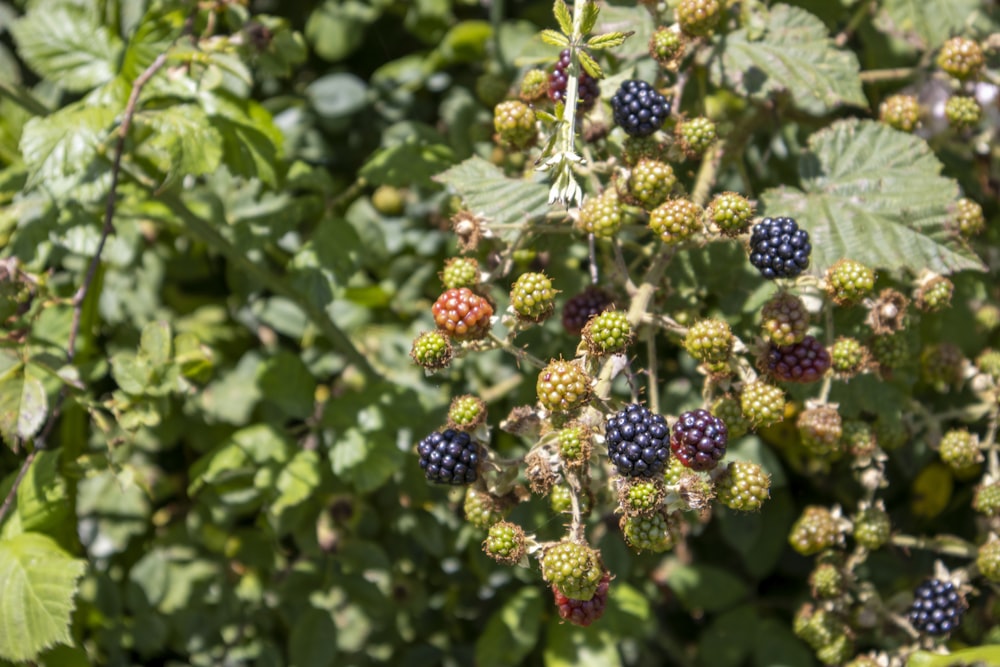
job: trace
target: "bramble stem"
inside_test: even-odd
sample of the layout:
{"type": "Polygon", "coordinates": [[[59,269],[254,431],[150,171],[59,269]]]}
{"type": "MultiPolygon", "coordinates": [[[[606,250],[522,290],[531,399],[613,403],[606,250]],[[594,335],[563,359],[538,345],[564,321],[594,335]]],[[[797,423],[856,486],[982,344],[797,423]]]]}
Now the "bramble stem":
{"type": "Polygon", "coordinates": [[[978,552],[977,547],[973,544],[955,536],[947,536],[941,535],[933,537],[921,537],[897,534],[890,537],[890,542],[895,546],[912,549],[917,549],[935,552],[940,554],[975,559],[978,552]]]}
{"type": "Polygon", "coordinates": [[[902,68],[892,68],[862,71],[859,75],[862,83],[874,83],[888,81],[893,81],[908,78],[916,73],[915,68],[909,67],[902,68]]]}
{"type": "Polygon", "coordinates": [[[547,364],[543,361],[521,348],[515,346],[509,341],[500,338],[490,332],[489,338],[497,347],[513,355],[520,361],[525,362],[539,369],[545,368],[547,364]]]}

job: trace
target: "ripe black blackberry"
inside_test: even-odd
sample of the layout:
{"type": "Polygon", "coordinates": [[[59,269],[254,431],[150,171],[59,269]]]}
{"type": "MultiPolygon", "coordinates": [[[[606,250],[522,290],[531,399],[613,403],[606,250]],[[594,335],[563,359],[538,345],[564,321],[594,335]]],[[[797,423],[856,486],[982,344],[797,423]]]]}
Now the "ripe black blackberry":
{"type": "MultiPolygon", "coordinates": [[[[567,71],[571,62],[570,51],[567,49],[562,51],[553,71],[549,76],[548,95],[555,102],[565,102],[565,98],[568,81],[567,71]]],[[[578,111],[587,112],[593,108],[600,93],[600,89],[598,81],[581,68],[578,78],[578,111]]]]}
{"type": "Polygon", "coordinates": [[[702,408],[682,413],[675,424],[670,437],[671,450],[680,462],[692,470],[705,471],[715,468],[721,458],[725,455],[728,438],[728,429],[724,421],[702,408]]]}
{"type": "Polygon", "coordinates": [[[582,292],[570,298],[563,307],[562,318],[562,324],[567,333],[573,336],[579,336],[590,318],[612,307],[614,303],[614,296],[599,287],[589,286],[582,292]]]}
{"type": "Polygon", "coordinates": [[[936,579],[927,579],[914,590],[914,599],[908,615],[909,620],[915,629],[930,636],[945,635],[957,628],[960,623],[966,607],[965,601],[955,588],[953,583],[936,579]]]}
{"type": "Polygon", "coordinates": [[[466,433],[450,429],[444,431],[432,433],[419,442],[417,449],[420,465],[428,481],[441,484],[464,485],[477,481],[479,463],[481,459],[481,446],[466,433]]]}
{"type": "Polygon", "coordinates": [[[809,267],[811,248],[808,232],[799,228],[794,219],[785,217],[769,218],[764,219],[753,227],[750,242],[750,262],[767,279],[796,277],[809,267]]]}
{"type": "Polygon", "coordinates": [[[663,125],[670,113],[671,104],[647,82],[640,80],[628,80],[623,82],[611,100],[614,120],[631,137],[645,137],[653,134],[663,125]]]}
{"type": "Polygon", "coordinates": [[[665,468],[669,457],[669,446],[670,430],[664,417],[653,413],[646,407],[636,404],[629,404],[623,409],[607,418],[605,425],[605,437],[609,458],[623,477],[651,477],[661,474],[665,468]]]}

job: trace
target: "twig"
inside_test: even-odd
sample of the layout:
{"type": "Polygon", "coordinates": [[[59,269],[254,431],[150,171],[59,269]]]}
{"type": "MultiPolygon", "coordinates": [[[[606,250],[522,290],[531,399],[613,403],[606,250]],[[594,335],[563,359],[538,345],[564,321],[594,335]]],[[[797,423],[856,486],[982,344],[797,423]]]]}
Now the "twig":
{"type": "Polygon", "coordinates": [[[595,235],[592,233],[588,233],[588,247],[590,264],[589,268],[591,283],[595,286],[599,281],[595,235]]]}
{"type": "Polygon", "coordinates": [[[891,81],[908,78],[916,73],[915,68],[909,67],[895,68],[869,70],[860,72],[859,77],[863,83],[874,83],[887,81],[891,81]]]}
{"type": "Polygon", "coordinates": [[[834,41],[837,47],[843,47],[861,24],[868,16],[874,8],[873,3],[866,0],[861,3],[844,28],[835,38],[834,41]]]}
{"type": "Polygon", "coordinates": [[[655,329],[648,328],[645,335],[647,350],[647,361],[649,408],[654,413],[659,414],[659,398],[658,381],[656,368],[657,364],[656,343],[655,329]]]}
{"type": "Polygon", "coordinates": [[[917,549],[934,552],[939,554],[974,559],[978,553],[978,548],[973,544],[954,536],[919,537],[902,534],[897,534],[890,537],[890,542],[897,547],[917,549]]]}
{"type": "Polygon", "coordinates": [[[519,361],[527,363],[539,369],[545,368],[548,364],[521,348],[515,346],[509,341],[502,339],[491,333],[488,338],[499,348],[515,356],[519,361]]]}

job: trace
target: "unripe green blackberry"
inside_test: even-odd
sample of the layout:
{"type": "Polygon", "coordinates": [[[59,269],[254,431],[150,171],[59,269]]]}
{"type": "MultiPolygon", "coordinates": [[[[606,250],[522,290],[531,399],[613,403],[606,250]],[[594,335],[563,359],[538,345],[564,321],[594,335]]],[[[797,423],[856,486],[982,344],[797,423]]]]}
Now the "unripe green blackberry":
{"type": "Polygon", "coordinates": [[[985,228],[985,219],[983,210],[980,204],[968,198],[960,198],[955,203],[950,220],[950,225],[954,228],[958,230],[963,237],[968,238],[980,234],[985,228]]]}
{"type": "Polygon", "coordinates": [[[840,526],[838,520],[826,507],[811,505],[806,507],[801,515],[792,528],[789,535],[789,543],[795,551],[805,556],[811,556],[836,545],[840,539],[840,526]]]}
{"type": "MultiPolygon", "coordinates": [[[[555,513],[560,514],[568,514],[572,512],[572,492],[570,488],[563,484],[553,486],[549,492],[549,500],[550,506],[555,513]]],[[[592,509],[593,503],[593,499],[592,495],[589,491],[579,495],[578,499],[581,515],[585,517],[589,515],[592,509]]]]}
{"type": "Polygon", "coordinates": [[[376,211],[384,215],[391,216],[400,216],[404,211],[406,202],[403,191],[396,187],[388,185],[381,185],[371,194],[371,202],[376,211]]]}
{"type": "Polygon", "coordinates": [[[685,52],[685,41],[680,32],[666,27],[660,27],[655,31],[648,44],[649,55],[661,65],[664,69],[676,71],[685,52]]]}
{"type": "Polygon", "coordinates": [[[526,547],[526,539],[523,529],[516,524],[505,521],[500,521],[490,526],[487,537],[483,543],[484,552],[502,564],[514,565],[518,563],[524,555],[526,547]]]}
{"type": "Polygon", "coordinates": [[[668,486],[676,487],[685,477],[698,474],[685,467],[681,461],[675,457],[670,457],[664,472],[664,483],[668,486]]]}
{"type": "Polygon", "coordinates": [[[811,605],[804,605],[796,614],[793,623],[793,630],[796,635],[817,651],[824,647],[835,645],[839,637],[846,636],[848,631],[848,626],[832,612],[822,608],[815,608],[811,605]]]}
{"type": "Polygon", "coordinates": [[[798,297],[788,292],[781,291],[764,304],[761,313],[764,337],[779,346],[785,346],[800,342],[805,338],[809,325],[809,314],[803,301],[798,297]]]}
{"type": "Polygon", "coordinates": [[[724,192],[715,196],[707,209],[707,220],[716,226],[723,235],[730,237],[738,236],[746,232],[749,228],[755,211],[752,203],[740,194],[733,192],[724,192]]]}
{"type": "Polygon", "coordinates": [[[868,655],[858,655],[844,666],[847,667],[882,667],[882,664],[875,658],[868,655]]]}
{"type": "Polygon", "coordinates": [[[843,595],[845,588],[845,578],[841,568],[831,562],[819,562],[809,576],[809,584],[814,597],[820,599],[831,599],[843,595]]]}
{"type": "Polygon", "coordinates": [[[1000,307],[991,303],[986,303],[977,308],[974,314],[975,321],[978,326],[987,332],[992,332],[1000,327],[1000,307]]]}
{"type": "Polygon", "coordinates": [[[985,349],[976,359],[975,364],[977,369],[982,373],[992,378],[995,383],[1000,382],[1000,352],[990,349],[985,349]]]}
{"type": "Polygon", "coordinates": [[[840,442],[842,434],[842,419],[837,409],[827,406],[820,406],[802,411],[797,420],[797,427],[803,446],[812,456],[822,458],[831,457],[840,453],[840,442]]]}
{"type": "Polygon", "coordinates": [[[866,422],[859,420],[844,420],[842,427],[841,447],[851,455],[857,458],[871,455],[875,450],[878,444],[874,428],[866,422]]]}
{"type": "Polygon", "coordinates": [[[496,105],[505,99],[510,91],[510,82],[507,77],[498,73],[489,72],[485,72],[477,77],[474,86],[477,98],[481,103],[487,107],[496,105]]]}
{"type": "Polygon", "coordinates": [[[720,372],[725,369],[728,364],[732,351],[734,340],[730,327],[724,320],[711,318],[701,320],[695,323],[689,328],[684,341],[685,348],[692,357],[706,365],[711,372],[720,372]]]}
{"type": "Polygon", "coordinates": [[[473,288],[480,284],[481,277],[480,267],[477,260],[473,258],[461,257],[455,257],[447,260],[439,276],[443,285],[446,289],[473,288]]]}
{"type": "Polygon", "coordinates": [[[449,337],[438,331],[423,332],[414,339],[410,354],[414,362],[428,370],[435,370],[447,367],[453,357],[453,349],[449,337]]]}
{"type": "Polygon", "coordinates": [[[976,561],[977,567],[982,575],[993,582],[1000,582],[1000,540],[994,538],[979,547],[976,561]]]}
{"type": "Polygon", "coordinates": [[[593,233],[597,238],[606,239],[613,238],[620,228],[623,222],[622,208],[616,190],[609,188],[597,196],[588,197],[581,208],[575,227],[585,233],[593,233]]]}
{"type": "Polygon", "coordinates": [[[975,510],[980,513],[990,517],[997,516],[1000,512],[1000,481],[992,481],[982,483],[977,487],[974,496],[972,505],[975,510]]]}
{"type": "Polygon", "coordinates": [[[485,422],[487,415],[487,407],[481,399],[473,395],[463,395],[454,398],[449,406],[447,428],[471,432],[485,422]]]}
{"type": "Polygon", "coordinates": [[[532,69],[527,71],[522,79],[519,90],[519,96],[522,101],[526,103],[531,103],[537,101],[548,94],[549,82],[549,74],[543,70],[539,69],[532,69]]]}
{"type": "Polygon", "coordinates": [[[743,512],[758,511],[765,500],[769,498],[769,493],[771,481],[769,476],[758,463],[746,461],[733,461],[728,464],[725,471],[715,482],[715,490],[718,500],[727,507],[734,510],[743,512]]]}
{"type": "Polygon", "coordinates": [[[873,506],[865,509],[854,518],[854,527],[853,532],[855,540],[858,544],[870,550],[876,550],[888,543],[891,535],[891,524],[889,516],[883,508],[873,506]]]}
{"type": "Polygon", "coordinates": [[[982,108],[976,99],[970,96],[957,95],[949,98],[945,105],[945,115],[948,121],[949,125],[959,131],[971,128],[977,125],[981,119],[982,115],[982,108]]]}
{"type": "Polygon", "coordinates": [[[486,491],[478,489],[474,486],[469,486],[466,491],[463,507],[466,520],[473,525],[483,529],[487,529],[494,524],[504,519],[509,509],[509,505],[486,491]]]}
{"type": "Polygon", "coordinates": [[[676,542],[668,520],[662,511],[648,516],[623,516],[620,521],[620,528],[627,544],[637,552],[644,552],[661,553],[671,549],[676,542]]]}
{"type": "Polygon", "coordinates": [[[927,383],[942,391],[961,385],[964,377],[965,358],[960,349],[949,341],[926,346],[922,351],[920,359],[922,380],[927,383]]]}
{"type": "Polygon", "coordinates": [[[589,427],[574,422],[556,432],[556,440],[560,458],[565,466],[569,468],[580,468],[589,460],[592,450],[593,435],[589,427]]]}
{"type": "Polygon", "coordinates": [[[702,155],[710,148],[717,138],[716,124],[706,117],[696,117],[678,123],[675,130],[676,138],[681,149],[690,157],[696,157],[702,155]]]}
{"type": "Polygon", "coordinates": [[[640,137],[626,136],[622,146],[622,153],[625,163],[631,166],[635,166],[643,159],[648,159],[659,161],[665,155],[665,148],[664,144],[653,136],[646,136],[640,137]]]}
{"type": "Polygon", "coordinates": [[[855,648],[852,638],[846,632],[836,636],[832,642],[816,649],[816,656],[824,665],[843,665],[854,653],[855,648]]]}
{"type": "Polygon", "coordinates": [[[568,541],[564,541],[546,549],[541,559],[542,577],[567,598],[581,600],[590,600],[596,591],[603,574],[600,553],[587,545],[568,541]]]}
{"type": "Polygon", "coordinates": [[[558,412],[567,412],[580,407],[587,401],[590,395],[590,379],[587,375],[578,365],[562,360],[551,360],[547,366],[539,373],[536,385],[538,399],[542,406],[551,411],[558,412]]]}
{"type": "Polygon", "coordinates": [[[665,244],[672,245],[680,243],[690,238],[703,229],[702,219],[702,208],[685,198],[675,198],[662,204],[649,213],[649,226],[660,238],[665,244]]]}
{"type": "Polygon", "coordinates": [[[745,385],[740,396],[740,404],[744,416],[754,428],[765,427],[783,421],[785,408],[785,394],[780,388],[762,381],[754,381],[745,385]]]}
{"type": "Polygon", "coordinates": [[[628,179],[628,194],[633,198],[646,210],[652,210],[664,203],[669,197],[672,190],[676,183],[676,178],[673,168],[668,164],[659,160],[642,157],[632,169],[628,179]]]}
{"type": "Polygon", "coordinates": [[[720,20],[723,9],[718,0],[681,0],[675,11],[675,17],[681,29],[685,34],[697,37],[702,37],[710,35],[720,20]]]}
{"type": "Polygon", "coordinates": [[[908,431],[899,414],[895,412],[883,412],[878,415],[874,424],[875,437],[879,447],[886,451],[891,451],[897,449],[907,442],[909,435],[908,431]]]}
{"type": "Polygon", "coordinates": [[[871,344],[871,352],[882,373],[890,372],[894,369],[905,367],[911,358],[911,351],[910,338],[907,332],[905,330],[874,337],[871,344]]]}
{"type": "Polygon", "coordinates": [[[826,278],[827,291],[837,305],[847,305],[856,303],[870,294],[874,287],[875,279],[875,271],[860,262],[850,259],[840,259],[827,271],[826,278]]]}
{"type": "Polygon", "coordinates": [[[494,110],[494,128],[501,142],[519,149],[526,148],[534,144],[537,136],[535,112],[523,102],[515,100],[498,103],[494,110]]]}
{"type": "Polygon", "coordinates": [[[954,288],[952,281],[944,276],[936,275],[922,281],[915,292],[914,297],[916,307],[925,312],[937,312],[950,306],[954,288]]]}
{"type": "Polygon", "coordinates": [[[589,353],[594,356],[601,356],[619,353],[625,350],[631,343],[634,337],[631,325],[625,312],[616,310],[607,310],[590,319],[583,332],[583,337],[589,353]]]}
{"type": "Polygon", "coordinates": [[[664,482],[660,479],[654,478],[623,478],[619,487],[618,499],[621,510],[627,516],[649,516],[658,509],[665,494],[664,482]]]}
{"type": "Polygon", "coordinates": [[[975,41],[961,36],[948,39],[942,47],[937,58],[937,64],[946,73],[960,80],[966,80],[977,76],[983,67],[985,61],[982,47],[975,41]]]}
{"type": "Polygon", "coordinates": [[[831,366],[835,373],[841,377],[852,377],[863,370],[868,363],[869,353],[866,347],[857,340],[849,337],[839,337],[831,348],[831,366]]]}
{"type": "Polygon", "coordinates": [[[734,441],[746,434],[750,427],[750,425],[743,415],[739,401],[731,396],[724,396],[717,399],[711,406],[710,411],[713,415],[723,420],[727,427],[729,434],[729,440],[734,441]]]}
{"type": "Polygon", "coordinates": [[[544,321],[554,311],[555,298],[558,291],[553,289],[551,279],[542,272],[528,272],[520,275],[511,287],[510,295],[510,302],[519,320],[537,323],[544,321]]]}
{"type": "Polygon", "coordinates": [[[964,470],[976,465],[984,460],[979,445],[978,438],[965,429],[951,429],[944,434],[939,445],[939,453],[942,461],[955,470],[964,470]]]}
{"type": "Polygon", "coordinates": [[[897,94],[886,98],[879,106],[880,121],[898,130],[905,132],[912,132],[919,124],[921,109],[917,97],[910,95],[897,94]]]}

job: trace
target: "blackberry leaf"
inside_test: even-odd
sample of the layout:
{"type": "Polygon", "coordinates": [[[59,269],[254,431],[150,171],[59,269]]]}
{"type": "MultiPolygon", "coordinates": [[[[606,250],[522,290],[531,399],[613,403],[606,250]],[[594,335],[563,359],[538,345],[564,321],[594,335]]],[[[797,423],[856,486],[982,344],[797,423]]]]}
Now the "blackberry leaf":
{"type": "Polygon", "coordinates": [[[875,26],[883,32],[896,36],[904,36],[916,46],[924,48],[935,48],[952,35],[961,34],[981,4],[978,0],[924,0],[917,2],[910,0],[885,0],[875,20],[875,26]]]}

